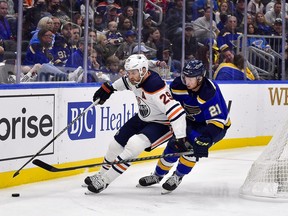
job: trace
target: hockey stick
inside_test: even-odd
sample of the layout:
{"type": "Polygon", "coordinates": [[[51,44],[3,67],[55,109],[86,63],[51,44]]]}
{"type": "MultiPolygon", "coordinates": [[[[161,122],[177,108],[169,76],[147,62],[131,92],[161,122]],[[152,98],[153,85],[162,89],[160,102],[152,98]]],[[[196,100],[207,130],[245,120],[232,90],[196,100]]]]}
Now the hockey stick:
{"type": "Polygon", "coordinates": [[[78,116],[71,122],[51,140],[42,148],[35,154],[20,168],[14,173],[13,178],[17,176],[24,167],[36,157],[44,150],[50,145],[61,135],[70,127],[77,121],[86,113],[93,107],[98,104],[98,103],[100,99],[99,99],[94,102],[87,108],[78,116]]]}
{"type": "Polygon", "coordinates": [[[143,161],[156,159],[163,158],[180,156],[184,155],[193,154],[192,150],[188,152],[172,153],[168,154],[152,156],[137,158],[135,158],[123,160],[112,162],[106,162],[90,164],[85,165],[68,167],[62,168],[58,168],[44,162],[38,159],[33,160],[33,164],[38,166],[50,172],[58,172],[75,170],[79,169],[92,167],[106,165],[110,165],[126,163],[143,161]]]}

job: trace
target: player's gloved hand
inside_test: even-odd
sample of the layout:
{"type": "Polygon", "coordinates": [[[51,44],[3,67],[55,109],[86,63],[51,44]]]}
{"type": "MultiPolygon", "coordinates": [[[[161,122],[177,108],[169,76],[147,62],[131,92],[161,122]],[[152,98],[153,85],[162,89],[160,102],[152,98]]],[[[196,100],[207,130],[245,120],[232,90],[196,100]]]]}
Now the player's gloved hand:
{"type": "Polygon", "coordinates": [[[194,148],[192,146],[188,141],[186,137],[183,138],[175,139],[174,138],[173,146],[174,144],[174,149],[175,149],[179,152],[185,152],[190,151],[194,148]]]}
{"type": "Polygon", "coordinates": [[[94,103],[97,99],[100,99],[99,104],[101,105],[105,103],[105,102],[111,95],[115,90],[112,85],[108,82],[104,82],[98,90],[94,93],[93,99],[94,103]]]}
{"type": "Polygon", "coordinates": [[[194,154],[197,157],[208,157],[208,148],[212,146],[212,142],[211,138],[202,136],[198,136],[200,137],[196,137],[194,140],[193,146],[194,154]]]}

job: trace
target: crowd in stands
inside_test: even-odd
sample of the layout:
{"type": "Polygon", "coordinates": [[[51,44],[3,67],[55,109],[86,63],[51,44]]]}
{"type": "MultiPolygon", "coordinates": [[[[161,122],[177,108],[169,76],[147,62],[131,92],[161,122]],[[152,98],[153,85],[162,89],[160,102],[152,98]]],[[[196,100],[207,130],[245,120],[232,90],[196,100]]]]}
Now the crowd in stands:
{"type": "MultiPolygon", "coordinates": [[[[208,71],[207,75],[211,74],[210,69],[212,69],[212,78],[220,80],[250,80],[267,79],[267,77],[262,77],[251,63],[244,59],[242,54],[237,52],[237,48],[244,46],[251,46],[258,49],[265,50],[269,49],[282,54],[281,39],[273,36],[282,36],[282,9],[281,1],[275,0],[248,0],[246,19],[245,18],[245,0],[186,0],[186,11],[183,15],[183,0],[151,0],[152,4],[147,1],[143,1],[144,4],[142,26],[138,27],[138,0],[89,0],[88,14],[86,14],[85,0],[24,0],[23,10],[23,17],[18,17],[18,0],[0,0],[0,53],[1,83],[16,83],[15,73],[17,32],[17,22],[22,22],[22,69],[20,77],[20,82],[39,81],[68,81],[81,82],[85,80],[83,76],[84,61],[87,61],[87,82],[113,81],[125,74],[123,67],[125,60],[133,53],[143,53],[151,60],[150,69],[160,73],[164,72],[167,79],[179,76],[181,69],[182,53],[185,62],[196,58],[203,61],[208,71]],[[85,42],[84,37],[86,16],[88,16],[88,58],[84,59],[85,42]],[[247,32],[249,36],[247,42],[243,44],[244,23],[247,19],[247,32]],[[182,41],[184,41],[184,52],[182,52],[182,41]],[[210,59],[210,50],[212,50],[212,63],[210,59]],[[185,25],[181,22],[185,16],[185,25]],[[184,39],[181,38],[184,30],[184,39]],[[141,42],[139,47],[139,37],[141,42]],[[212,22],[210,19],[212,13],[212,22]]],[[[276,67],[275,71],[269,79],[281,79],[281,67],[276,67]]],[[[288,6],[286,2],[285,19],[288,19],[288,6]]],[[[281,66],[280,58],[277,64],[281,66]]]]}

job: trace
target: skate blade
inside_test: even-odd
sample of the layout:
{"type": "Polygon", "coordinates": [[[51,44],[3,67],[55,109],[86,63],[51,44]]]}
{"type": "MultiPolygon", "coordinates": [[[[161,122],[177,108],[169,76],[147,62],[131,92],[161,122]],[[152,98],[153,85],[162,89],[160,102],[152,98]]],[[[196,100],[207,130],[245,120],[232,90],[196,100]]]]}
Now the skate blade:
{"type": "Polygon", "coordinates": [[[136,186],[138,188],[146,188],[148,186],[143,186],[138,183],[136,186]]]}
{"type": "Polygon", "coordinates": [[[87,188],[89,186],[86,184],[82,184],[81,187],[87,188]]]}
{"type": "Polygon", "coordinates": [[[169,191],[165,189],[162,189],[161,194],[161,195],[165,195],[171,193],[173,191],[169,191]]]}
{"type": "Polygon", "coordinates": [[[97,193],[92,192],[88,190],[83,194],[90,196],[93,195],[97,195],[97,193]]]}

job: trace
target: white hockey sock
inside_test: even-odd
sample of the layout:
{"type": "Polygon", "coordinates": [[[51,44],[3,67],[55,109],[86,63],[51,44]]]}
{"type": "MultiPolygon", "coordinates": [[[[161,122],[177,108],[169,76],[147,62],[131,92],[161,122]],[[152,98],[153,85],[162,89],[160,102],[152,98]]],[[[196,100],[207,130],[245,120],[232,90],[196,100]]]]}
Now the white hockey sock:
{"type": "MultiPolygon", "coordinates": [[[[105,162],[113,162],[120,153],[123,152],[124,148],[114,139],[113,139],[109,146],[105,156],[104,158],[105,162]]],[[[106,173],[109,169],[110,169],[111,165],[102,165],[99,172],[102,174],[106,173]]]]}

